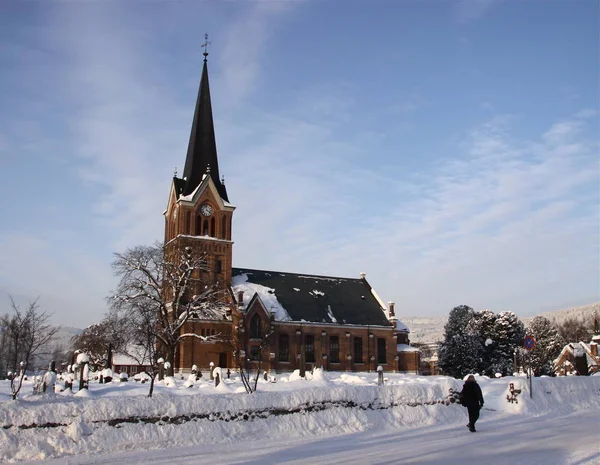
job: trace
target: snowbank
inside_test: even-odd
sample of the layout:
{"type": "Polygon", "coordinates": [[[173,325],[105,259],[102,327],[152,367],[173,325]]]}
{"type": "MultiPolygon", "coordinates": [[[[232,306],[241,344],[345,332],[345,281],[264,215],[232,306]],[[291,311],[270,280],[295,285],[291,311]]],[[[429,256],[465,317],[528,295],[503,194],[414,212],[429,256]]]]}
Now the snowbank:
{"type": "MultiPolygon", "coordinates": [[[[170,387],[157,385],[154,398],[147,398],[147,385],[132,383],[90,384],[90,398],[67,395],[32,396],[16,401],[6,400],[0,403],[0,449],[7,460],[39,460],[68,455],[113,452],[133,448],[150,449],[168,446],[234,442],[262,437],[281,438],[353,433],[376,427],[399,429],[441,423],[460,424],[465,422],[465,408],[453,402],[455,392],[461,389],[462,381],[446,377],[424,377],[412,375],[388,374],[386,386],[376,386],[376,374],[351,374],[316,371],[306,379],[293,375],[274,383],[261,381],[257,392],[250,395],[240,392],[240,380],[224,380],[217,389],[209,381],[190,388],[182,386],[170,387]]],[[[539,415],[552,412],[566,413],[599,407],[600,377],[537,378],[533,380],[533,398],[529,398],[529,385],[525,378],[478,379],[485,397],[485,409],[495,414],[514,415],[539,415]],[[506,399],[511,382],[521,391],[515,404],[506,399]]],[[[7,388],[0,381],[0,391],[7,388]]]]}

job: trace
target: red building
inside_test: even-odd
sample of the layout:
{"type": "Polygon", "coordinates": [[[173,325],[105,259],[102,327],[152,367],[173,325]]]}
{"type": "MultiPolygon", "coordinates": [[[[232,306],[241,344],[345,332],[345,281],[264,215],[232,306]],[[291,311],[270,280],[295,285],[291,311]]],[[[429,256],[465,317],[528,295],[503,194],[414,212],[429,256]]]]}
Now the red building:
{"type": "MultiPolygon", "coordinates": [[[[189,247],[196,252],[206,254],[208,267],[202,278],[204,282],[215,285],[227,296],[224,304],[196,311],[183,330],[205,336],[219,335],[235,336],[248,363],[257,363],[259,357],[265,368],[277,372],[320,367],[329,370],[360,371],[374,370],[380,365],[387,371],[418,372],[418,352],[407,350],[409,330],[395,317],[394,305],[391,301],[388,308],[377,295],[362,272],[358,278],[330,277],[264,270],[233,268],[232,220],[235,208],[230,202],[224,182],[220,179],[206,57],[206,52],[184,170],[182,177],[174,177],[165,214],[165,246],[167,253],[189,247]]],[[[235,367],[232,345],[222,341],[208,342],[188,337],[181,344],[174,369],[188,372],[194,364],[202,369],[208,367],[210,362],[222,367],[235,367]]]]}

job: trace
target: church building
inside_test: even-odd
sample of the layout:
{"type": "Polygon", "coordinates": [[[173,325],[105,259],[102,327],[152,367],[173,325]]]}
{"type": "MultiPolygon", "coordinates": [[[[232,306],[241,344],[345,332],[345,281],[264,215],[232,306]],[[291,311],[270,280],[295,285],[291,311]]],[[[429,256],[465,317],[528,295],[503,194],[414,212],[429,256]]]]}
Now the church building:
{"type": "MultiPolygon", "coordinates": [[[[230,200],[223,180],[220,176],[210,94],[206,52],[194,114],[186,159],[182,178],[174,176],[165,215],[165,251],[188,248],[207,257],[207,268],[201,279],[219,288],[226,303],[194,312],[183,331],[205,336],[237,334],[244,362],[251,368],[260,359],[262,368],[272,373],[309,370],[315,367],[338,371],[374,371],[380,364],[385,371],[418,372],[419,352],[409,345],[409,329],[396,318],[393,301],[385,305],[362,273],[356,279],[233,267],[233,219],[235,208],[230,200]]],[[[212,363],[223,368],[235,368],[240,359],[235,357],[231,344],[214,337],[206,340],[190,337],[182,341],[175,362],[174,371],[189,372],[193,365],[205,370],[212,363]]]]}

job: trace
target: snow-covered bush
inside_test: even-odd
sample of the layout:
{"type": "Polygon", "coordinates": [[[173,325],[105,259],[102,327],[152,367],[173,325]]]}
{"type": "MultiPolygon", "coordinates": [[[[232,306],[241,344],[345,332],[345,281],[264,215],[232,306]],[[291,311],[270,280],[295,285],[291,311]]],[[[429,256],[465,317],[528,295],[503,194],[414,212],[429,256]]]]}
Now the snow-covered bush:
{"type": "Polygon", "coordinates": [[[177,387],[177,384],[175,378],[171,376],[168,376],[164,378],[164,385],[167,387],[177,387]]]}
{"type": "Polygon", "coordinates": [[[89,356],[87,353],[83,353],[83,352],[77,355],[76,363],[80,365],[84,363],[89,363],[89,356]]]}
{"type": "Polygon", "coordinates": [[[128,380],[128,374],[125,372],[121,372],[119,376],[119,378],[121,382],[127,382],[128,380]]]}
{"type": "Polygon", "coordinates": [[[150,375],[144,372],[139,372],[141,373],[138,373],[133,377],[135,381],[140,381],[138,382],[144,383],[150,381],[151,379],[150,375]]]}
{"type": "Polygon", "coordinates": [[[188,388],[193,387],[193,386],[196,381],[196,375],[192,373],[192,374],[189,375],[183,386],[188,388]]]}
{"type": "Polygon", "coordinates": [[[104,383],[109,383],[112,381],[113,377],[113,373],[112,369],[108,368],[106,368],[101,371],[101,374],[103,378],[104,383]]]}

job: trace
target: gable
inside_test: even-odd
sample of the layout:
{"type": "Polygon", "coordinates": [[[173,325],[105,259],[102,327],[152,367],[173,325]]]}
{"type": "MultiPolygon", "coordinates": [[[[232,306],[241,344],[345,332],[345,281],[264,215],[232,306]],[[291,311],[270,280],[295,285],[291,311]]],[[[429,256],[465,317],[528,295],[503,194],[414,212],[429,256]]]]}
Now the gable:
{"type": "Polygon", "coordinates": [[[252,297],[246,308],[246,314],[248,315],[256,313],[261,313],[263,318],[270,319],[270,313],[267,309],[259,294],[255,293],[252,297]]]}
{"type": "Polygon", "coordinates": [[[319,323],[321,324],[390,326],[384,309],[372,292],[366,280],[360,279],[341,278],[237,268],[232,269],[232,285],[235,291],[245,290],[244,303],[257,292],[268,311],[275,311],[275,320],[319,323]]]}
{"type": "Polygon", "coordinates": [[[210,192],[209,197],[217,204],[219,209],[233,211],[235,207],[222,198],[211,176],[205,175],[200,183],[195,190],[188,195],[180,195],[178,199],[183,205],[193,206],[197,204],[200,198],[207,190],[210,192]]]}
{"type": "Polygon", "coordinates": [[[573,363],[576,357],[581,357],[585,356],[586,361],[589,368],[597,367],[599,364],[598,362],[592,354],[590,348],[585,343],[579,342],[581,343],[570,343],[565,346],[564,347],[558,357],[553,362],[556,368],[567,361],[573,363]]]}

